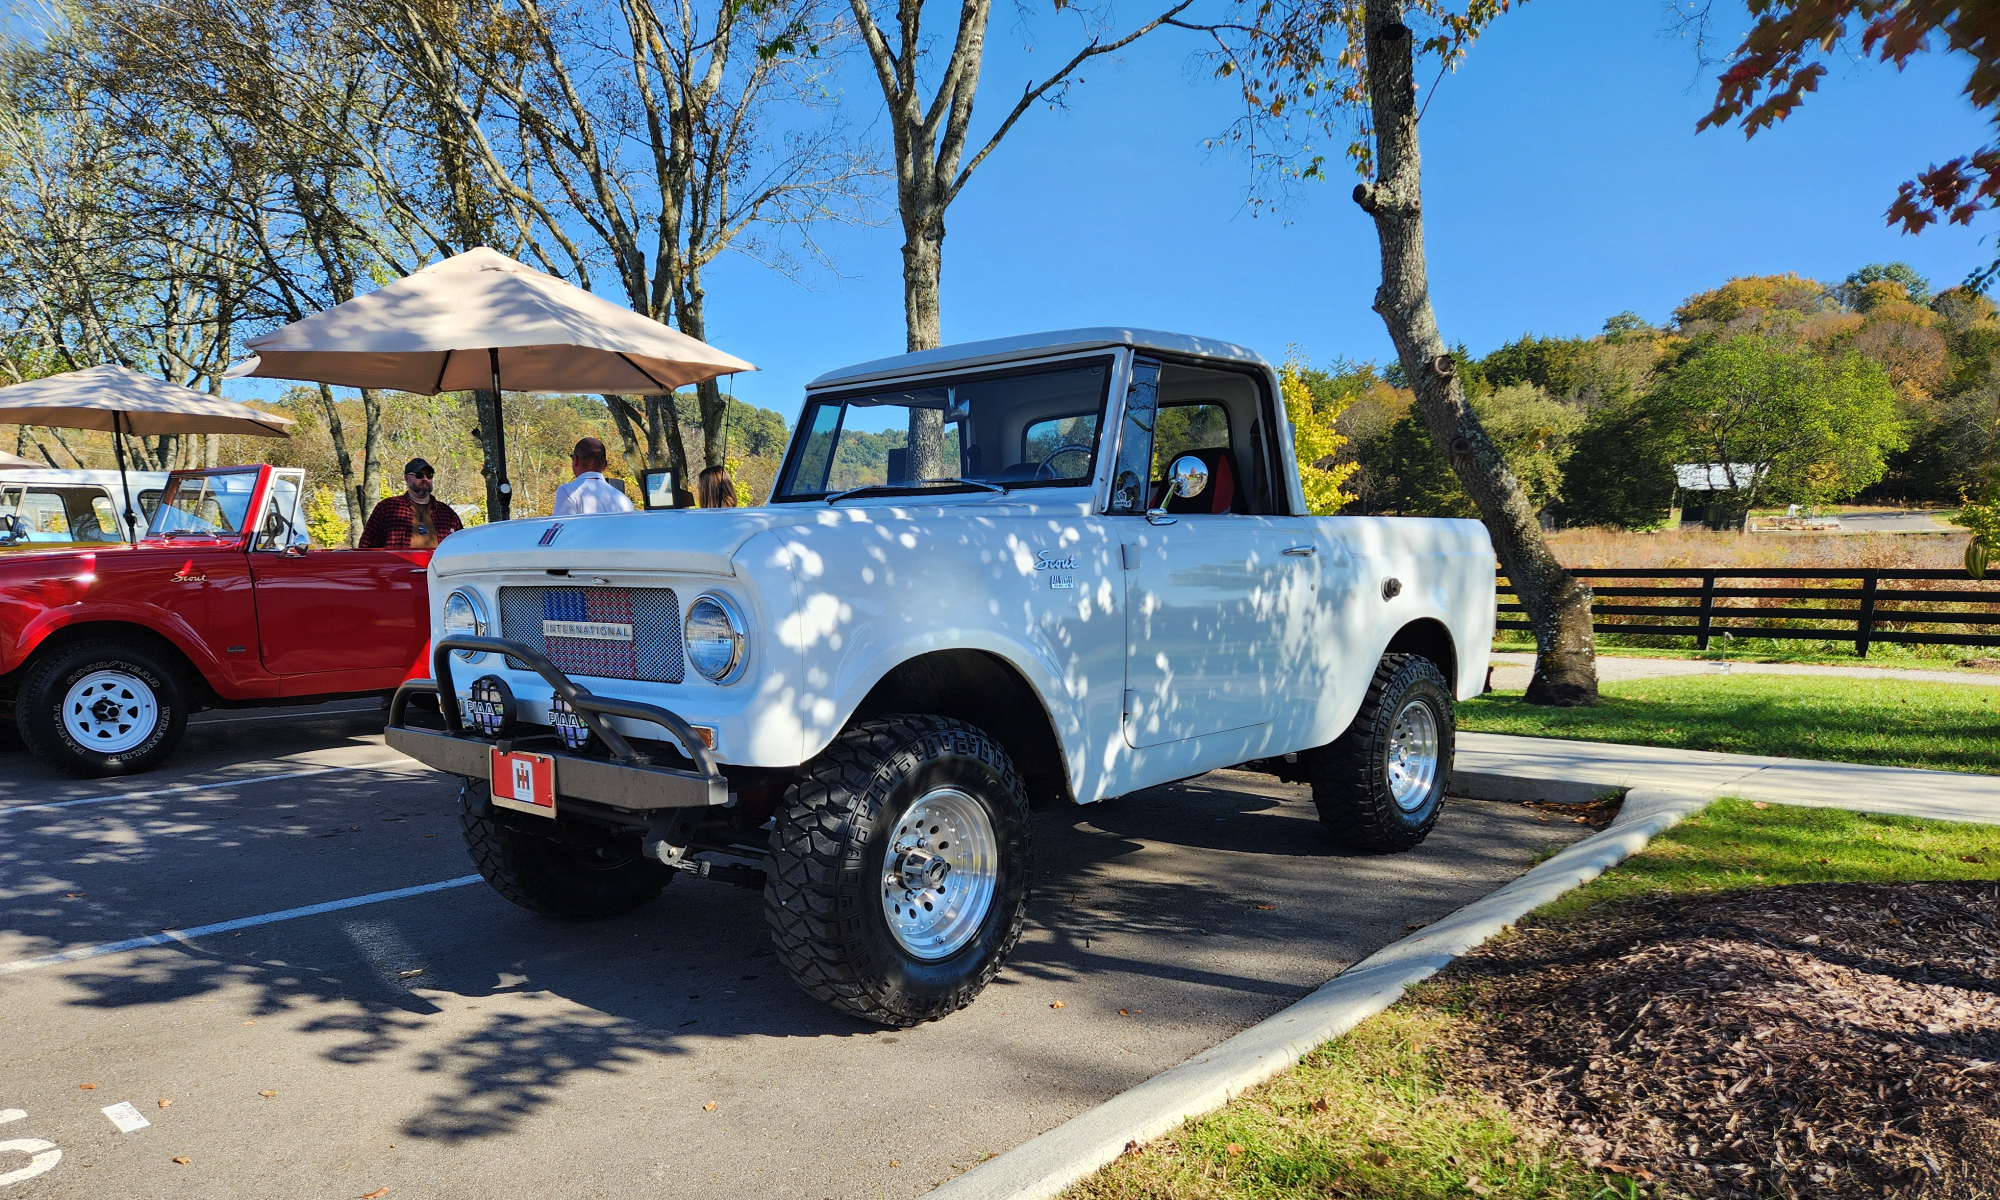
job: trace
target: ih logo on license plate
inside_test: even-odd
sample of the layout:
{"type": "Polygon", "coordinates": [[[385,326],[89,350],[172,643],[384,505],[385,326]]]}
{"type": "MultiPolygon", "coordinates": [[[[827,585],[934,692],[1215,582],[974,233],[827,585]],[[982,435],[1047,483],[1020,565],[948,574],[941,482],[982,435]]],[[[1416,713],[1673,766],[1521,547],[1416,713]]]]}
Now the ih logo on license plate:
{"type": "Polygon", "coordinates": [[[491,761],[492,801],[501,807],[552,817],[555,813],[554,760],[549,755],[528,753],[503,753],[496,748],[490,751],[491,761]]]}

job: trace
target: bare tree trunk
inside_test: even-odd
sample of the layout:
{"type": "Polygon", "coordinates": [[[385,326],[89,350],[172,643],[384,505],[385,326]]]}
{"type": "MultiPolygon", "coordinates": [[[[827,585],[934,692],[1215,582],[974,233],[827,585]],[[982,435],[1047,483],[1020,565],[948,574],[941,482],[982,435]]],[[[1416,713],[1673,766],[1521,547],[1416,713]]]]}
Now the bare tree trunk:
{"type": "MultiPolygon", "coordinates": [[[[719,384],[712,378],[697,384],[698,411],[703,437],[703,466],[723,466],[722,430],[727,408],[719,384]]],[[[697,273],[689,272],[678,314],[678,327],[681,332],[700,341],[706,341],[705,314],[705,294],[697,273]]]]}
{"type": "Polygon", "coordinates": [[[501,481],[499,436],[497,430],[497,422],[501,416],[498,394],[488,388],[472,392],[478,423],[478,435],[482,453],[481,473],[485,482],[485,505],[487,520],[491,522],[501,520],[506,509],[503,505],[499,487],[501,481]]]}
{"type": "MultiPolygon", "coordinates": [[[[627,463],[635,466],[642,463],[649,468],[657,465],[643,458],[634,419],[635,413],[630,400],[622,395],[606,394],[602,396],[613,419],[621,440],[623,452],[627,463]]],[[[639,420],[643,424],[643,415],[639,420]]]]}
{"type": "Polygon", "coordinates": [[[342,422],[331,388],[323,383],[318,386],[324,410],[327,416],[329,433],[341,475],[343,492],[348,497],[351,508],[348,532],[350,549],[357,544],[359,532],[372,510],[372,502],[355,477],[351,456],[347,448],[342,422]]]}
{"type": "Polygon", "coordinates": [[[1432,438],[1479,509],[1505,571],[1527,611],[1537,647],[1537,664],[1525,698],[1529,703],[1574,706],[1593,704],[1597,698],[1590,590],[1562,568],[1548,548],[1526,493],[1470,407],[1430,303],[1421,206],[1420,156],[1412,61],[1412,33],[1403,22],[1404,0],[1365,0],[1366,60],[1376,151],[1376,182],[1356,185],[1355,201],[1375,219],[1382,260],[1382,281],[1373,306],[1385,323],[1432,438]]]}
{"type": "Polygon", "coordinates": [[[927,206],[906,222],[906,241],[902,249],[908,353],[934,349],[941,345],[940,298],[942,246],[945,232],[941,212],[933,216],[927,206]]]}
{"type": "Polygon", "coordinates": [[[365,420],[363,472],[361,486],[369,497],[379,496],[383,471],[380,456],[382,440],[380,392],[376,389],[364,388],[359,390],[365,420]]]}

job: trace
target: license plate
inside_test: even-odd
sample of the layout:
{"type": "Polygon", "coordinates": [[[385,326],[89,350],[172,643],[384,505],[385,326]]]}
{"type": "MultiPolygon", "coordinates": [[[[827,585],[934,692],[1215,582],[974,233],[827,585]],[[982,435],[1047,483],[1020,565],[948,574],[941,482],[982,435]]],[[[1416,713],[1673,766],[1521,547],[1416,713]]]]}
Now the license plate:
{"type": "Polygon", "coordinates": [[[554,759],[549,755],[521,752],[503,753],[496,748],[491,750],[491,793],[493,802],[502,807],[553,818],[555,813],[554,759]]]}

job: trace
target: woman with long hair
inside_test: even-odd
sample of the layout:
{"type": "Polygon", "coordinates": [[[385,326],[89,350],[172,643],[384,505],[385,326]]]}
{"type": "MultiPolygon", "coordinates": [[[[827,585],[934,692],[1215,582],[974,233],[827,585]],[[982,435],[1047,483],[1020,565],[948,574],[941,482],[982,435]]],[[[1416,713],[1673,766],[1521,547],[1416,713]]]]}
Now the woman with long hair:
{"type": "Polygon", "coordinates": [[[700,506],[704,508],[733,508],[739,506],[736,489],[725,467],[721,465],[713,465],[700,470],[697,479],[697,493],[700,506]]]}

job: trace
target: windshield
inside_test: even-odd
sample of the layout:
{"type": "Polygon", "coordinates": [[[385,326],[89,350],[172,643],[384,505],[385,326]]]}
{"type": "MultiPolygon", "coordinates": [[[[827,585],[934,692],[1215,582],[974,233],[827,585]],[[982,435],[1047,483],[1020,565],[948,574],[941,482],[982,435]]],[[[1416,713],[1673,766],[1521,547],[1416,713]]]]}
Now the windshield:
{"type": "Polygon", "coordinates": [[[1011,488],[1086,485],[1093,476],[1102,410],[1111,368],[1109,358],[995,376],[964,378],[810,401],[802,418],[804,433],[774,498],[778,501],[816,499],[863,487],[918,490],[942,481],[973,481],[1011,488]]]}
{"type": "Polygon", "coordinates": [[[148,528],[148,536],[235,536],[241,532],[258,476],[257,470],[251,470],[203,475],[177,476],[172,478],[148,528]]]}

